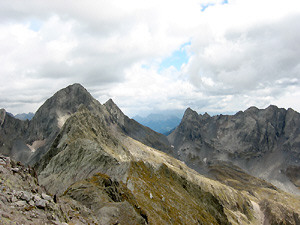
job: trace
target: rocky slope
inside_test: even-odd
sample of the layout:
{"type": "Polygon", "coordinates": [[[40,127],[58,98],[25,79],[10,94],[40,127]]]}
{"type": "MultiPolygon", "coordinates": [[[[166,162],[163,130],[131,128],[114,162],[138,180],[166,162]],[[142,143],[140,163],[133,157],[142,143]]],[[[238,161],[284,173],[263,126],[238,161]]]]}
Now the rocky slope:
{"type": "Polygon", "coordinates": [[[103,218],[104,224],[112,224],[115,218],[120,224],[127,224],[125,218],[130,218],[137,224],[257,224],[286,223],[297,224],[300,212],[300,198],[280,191],[270,184],[248,175],[248,180],[252,180],[253,185],[248,188],[243,187],[244,183],[238,184],[239,180],[234,181],[232,177],[221,183],[202,176],[179,161],[164,153],[145,145],[114,129],[109,128],[83,106],[67,120],[48,153],[44,155],[40,163],[36,165],[39,181],[52,194],[69,197],[90,209],[97,215],[102,215],[98,219],[103,218]],[[106,193],[109,197],[102,197],[106,193]],[[126,213],[133,213],[130,217],[126,213]]]}
{"type": "Polygon", "coordinates": [[[33,169],[29,167],[26,167],[14,161],[7,157],[0,155],[0,190],[1,188],[0,197],[0,224],[55,224],[59,225],[70,224],[100,224],[95,215],[90,209],[69,197],[65,196],[60,197],[47,194],[45,189],[39,185],[33,169]]]}
{"type": "Polygon", "coordinates": [[[11,116],[3,109],[1,109],[0,116],[0,153],[1,153],[23,163],[32,165],[40,159],[49,149],[66,120],[82,106],[84,106],[94,114],[100,120],[109,126],[113,127],[146,144],[161,150],[166,149],[170,149],[167,138],[163,135],[153,131],[150,129],[141,125],[135,121],[130,119],[122,113],[122,111],[110,100],[103,105],[93,98],[87,90],[79,84],[73,84],[57,92],[50,98],[38,109],[31,121],[21,121],[11,116]]]}
{"type": "Polygon", "coordinates": [[[167,138],[163,135],[152,130],[151,129],[140,124],[134,120],[123,114],[123,113],[114,102],[110,99],[104,104],[108,111],[111,115],[111,120],[113,124],[117,123],[122,132],[131,137],[149,146],[165,152],[171,152],[171,150],[169,142],[167,138]]]}
{"type": "MultiPolygon", "coordinates": [[[[11,156],[17,140],[21,143],[17,153],[20,160],[26,146],[30,150],[26,162],[35,162],[34,169],[25,167],[2,156],[0,158],[1,216],[1,222],[5,224],[19,223],[30,224],[196,224],[300,224],[300,197],[286,193],[265,181],[254,177],[231,164],[220,163],[204,155],[195,157],[195,163],[201,156],[202,163],[207,164],[206,171],[216,179],[210,179],[189,168],[186,164],[155,148],[168,152],[172,149],[166,137],[151,130],[130,119],[110,100],[102,106],[80,85],[74,84],[58,92],[41,107],[31,121],[21,121],[9,116],[4,110],[0,110],[1,140],[0,151],[11,156]]],[[[191,110],[185,114],[186,121],[193,121],[187,125],[182,124],[182,139],[170,139],[180,154],[179,142],[188,139],[190,146],[202,136],[198,135],[199,128],[197,128],[198,114],[191,110]],[[189,131],[191,125],[197,130],[189,131]]],[[[297,180],[297,168],[292,167],[287,174],[297,180]]],[[[209,150],[209,145],[203,144],[203,150],[209,150]]],[[[210,128],[207,135],[211,135],[215,128],[210,128]]]]}
{"type": "Polygon", "coordinates": [[[229,162],[243,169],[252,175],[266,179],[275,185],[287,191],[294,193],[300,193],[296,186],[299,186],[299,176],[295,171],[300,168],[300,114],[291,109],[286,110],[278,108],[275,106],[269,106],[268,108],[260,110],[254,107],[248,109],[231,116],[221,115],[211,117],[207,114],[199,115],[191,109],[187,109],[179,126],[168,137],[169,141],[174,147],[178,158],[184,161],[189,165],[199,171],[208,173],[208,166],[219,161],[229,162]]]}
{"type": "Polygon", "coordinates": [[[15,118],[9,114],[3,109],[1,109],[0,112],[0,153],[4,154],[5,155],[13,157],[15,160],[20,161],[27,161],[30,157],[32,154],[32,152],[29,147],[28,147],[24,141],[24,137],[26,134],[29,125],[29,121],[22,121],[15,118]]]}

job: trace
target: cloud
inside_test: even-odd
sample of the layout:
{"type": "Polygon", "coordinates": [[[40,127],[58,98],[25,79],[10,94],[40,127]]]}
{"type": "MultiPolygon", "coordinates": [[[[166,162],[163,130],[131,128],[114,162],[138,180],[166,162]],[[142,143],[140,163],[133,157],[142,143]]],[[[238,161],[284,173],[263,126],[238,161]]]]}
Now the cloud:
{"type": "MultiPolygon", "coordinates": [[[[193,53],[185,70],[192,84],[204,93],[219,96],[219,100],[215,104],[222,102],[222,96],[229,96],[231,100],[234,104],[227,103],[222,107],[225,111],[229,106],[234,110],[241,109],[252,104],[260,107],[264,107],[273,102],[285,102],[280,98],[288,98],[287,94],[289,89],[297,85],[300,78],[300,63],[299,58],[300,50],[297,41],[300,37],[299,29],[300,24],[299,3],[292,1],[283,4],[278,1],[265,1],[259,3],[255,1],[230,1],[225,5],[220,5],[217,7],[209,7],[203,15],[205,23],[199,25],[199,33],[192,38],[190,51],[193,53]]],[[[295,102],[291,105],[299,110],[300,108],[295,102]]]]}
{"type": "Polygon", "coordinates": [[[0,2],[0,82],[5,85],[0,86],[0,106],[14,113],[35,111],[40,104],[59,89],[76,82],[82,83],[102,103],[112,96],[123,110],[131,115],[159,110],[183,110],[189,106],[200,112],[224,113],[237,111],[253,105],[264,107],[271,103],[300,110],[300,105],[294,101],[283,101],[291,95],[291,99],[296,100],[300,77],[299,48],[300,8],[297,0],[277,1],[220,0],[160,1],[156,0],[148,1],[129,0],[125,1],[98,1],[94,0],[84,1],[43,1],[33,0],[22,2],[13,0],[0,2]]]}

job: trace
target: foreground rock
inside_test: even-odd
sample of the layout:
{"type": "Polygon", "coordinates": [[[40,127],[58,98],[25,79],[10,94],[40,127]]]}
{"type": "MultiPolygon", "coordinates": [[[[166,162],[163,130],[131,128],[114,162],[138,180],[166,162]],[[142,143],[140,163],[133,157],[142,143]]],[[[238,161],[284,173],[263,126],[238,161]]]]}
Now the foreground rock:
{"type": "Polygon", "coordinates": [[[78,224],[99,224],[92,211],[78,202],[66,197],[59,198],[58,202],[54,202],[52,197],[46,194],[46,190],[38,185],[37,179],[33,176],[34,172],[31,168],[22,166],[13,161],[8,157],[0,156],[0,190],[1,188],[0,197],[0,224],[57,224],[61,225],[69,223],[78,224]]]}

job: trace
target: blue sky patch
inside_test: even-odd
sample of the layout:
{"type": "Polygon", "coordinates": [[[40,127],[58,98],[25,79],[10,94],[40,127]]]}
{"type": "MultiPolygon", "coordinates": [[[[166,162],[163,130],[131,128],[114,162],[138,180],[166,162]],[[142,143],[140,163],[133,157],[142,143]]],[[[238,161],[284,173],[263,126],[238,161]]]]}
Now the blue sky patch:
{"type": "Polygon", "coordinates": [[[30,23],[30,24],[29,28],[34,31],[36,32],[39,31],[42,25],[42,22],[41,21],[36,19],[33,19],[29,21],[30,23]]]}
{"type": "MultiPolygon", "coordinates": [[[[201,8],[202,6],[201,10],[202,12],[205,11],[208,7],[216,5],[213,3],[208,3],[206,4],[201,4],[201,8]]],[[[228,4],[228,0],[222,0],[224,1],[220,4],[228,4]]]]}
{"type": "Polygon", "coordinates": [[[187,63],[189,59],[189,57],[186,52],[186,46],[192,45],[191,44],[191,42],[187,42],[180,46],[180,48],[172,53],[172,55],[164,59],[163,60],[159,66],[159,71],[168,68],[172,66],[176,68],[179,71],[182,65],[187,63]]]}

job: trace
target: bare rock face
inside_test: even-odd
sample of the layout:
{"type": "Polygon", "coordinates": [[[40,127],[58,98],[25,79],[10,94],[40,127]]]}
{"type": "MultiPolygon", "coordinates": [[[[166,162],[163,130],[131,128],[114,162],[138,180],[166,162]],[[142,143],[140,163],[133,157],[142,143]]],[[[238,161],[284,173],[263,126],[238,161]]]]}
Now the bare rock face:
{"type": "Polygon", "coordinates": [[[58,201],[54,202],[53,198],[45,193],[45,189],[39,186],[36,177],[34,177],[34,171],[31,167],[26,167],[14,161],[7,157],[0,155],[0,190],[1,188],[0,197],[0,223],[5,225],[8,224],[64,224],[68,223],[83,224],[99,224],[99,221],[95,217],[91,210],[87,209],[85,206],[70,198],[66,197],[60,197],[58,201]],[[77,211],[72,210],[76,207],[77,211]]]}
{"type": "Polygon", "coordinates": [[[49,150],[37,165],[39,181],[54,195],[70,198],[89,209],[93,212],[97,220],[104,224],[118,223],[125,224],[250,224],[264,224],[265,215],[272,216],[279,222],[291,221],[291,224],[296,224],[295,220],[299,219],[300,199],[277,190],[274,186],[262,180],[253,177],[235,168],[228,167],[224,175],[224,167],[210,167],[223,183],[218,182],[204,177],[189,168],[183,163],[162,152],[149,147],[125,135],[119,130],[110,130],[107,124],[100,120],[87,109],[83,107],[70,117],[66,122],[49,150]],[[271,213],[265,208],[263,200],[267,198],[270,207],[274,207],[271,213]],[[279,211],[286,216],[283,220],[273,212],[279,211]],[[295,214],[295,218],[290,216],[295,214]]]}
{"type": "Polygon", "coordinates": [[[53,141],[56,137],[66,120],[82,106],[86,107],[90,110],[100,115],[104,115],[103,111],[106,110],[98,101],[94,99],[86,89],[79,84],[73,84],[61,90],[56,93],[43,104],[38,110],[33,118],[30,122],[27,134],[27,142],[31,145],[36,141],[44,141],[44,145],[39,147],[32,156],[30,160],[30,164],[33,164],[39,160],[43,154],[45,154],[48,150],[53,141]]]}
{"type": "Polygon", "coordinates": [[[284,173],[289,166],[300,166],[300,114],[291,109],[286,110],[278,108],[275,106],[269,106],[268,108],[260,110],[255,107],[251,107],[244,112],[239,112],[233,116],[219,115],[211,117],[207,115],[199,115],[194,111],[187,109],[180,125],[168,137],[169,141],[175,146],[177,157],[199,171],[207,171],[208,164],[219,161],[230,162],[242,168],[251,174],[268,180],[277,186],[290,192],[297,193],[297,189],[289,178],[284,173]]]}
{"type": "MultiPolygon", "coordinates": [[[[145,155],[148,150],[146,146],[128,137],[128,139],[121,133],[117,134],[109,130],[105,124],[97,119],[88,109],[82,108],[70,117],[66,122],[50,150],[44,155],[37,167],[39,180],[51,193],[70,198],[89,208],[94,212],[101,224],[114,224],[118,222],[122,224],[145,224],[149,223],[170,224],[179,222],[184,224],[190,221],[197,222],[196,216],[205,224],[216,223],[221,220],[223,224],[229,224],[222,206],[216,197],[201,190],[164,165],[158,171],[154,172],[154,168],[146,162],[135,162],[135,157],[129,152],[136,148],[143,148],[142,152],[146,161],[153,157],[145,155]],[[180,204],[173,204],[180,195],[180,204]],[[127,180],[130,180],[131,190],[127,187],[127,180]],[[170,184],[172,188],[172,195],[168,195],[170,184]],[[193,198],[197,192],[197,201],[193,198]],[[185,188],[189,190],[187,194],[185,188]],[[194,212],[189,215],[189,211],[194,212]]],[[[154,161],[165,160],[158,156],[154,161]]]]}
{"type": "Polygon", "coordinates": [[[0,126],[2,126],[4,122],[6,113],[5,109],[0,109],[0,126]]]}
{"type": "Polygon", "coordinates": [[[104,106],[91,96],[91,95],[84,87],[79,84],[73,84],[57,92],[50,98],[38,109],[31,121],[22,121],[5,114],[5,110],[1,110],[0,123],[0,153],[7,155],[23,163],[33,165],[40,160],[43,155],[47,152],[63,126],[67,119],[82,107],[88,109],[97,119],[113,129],[117,128],[120,131],[133,138],[153,147],[166,151],[170,149],[167,138],[163,135],[155,132],[150,129],[143,126],[125,116],[115,103],[111,100],[107,101],[104,106]]]}
{"type": "MultiPolygon", "coordinates": [[[[261,166],[270,161],[273,166],[280,155],[289,163],[298,155],[297,133],[297,113],[289,109],[284,115],[284,110],[277,111],[276,106],[264,111],[253,108],[233,116],[223,116],[211,117],[207,114],[200,115],[188,108],[181,125],[169,136],[169,140],[175,147],[177,157],[186,160],[191,165],[196,164],[205,167],[207,172],[215,176],[215,180],[210,179],[189,168],[186,164],[164,153],[172,149],[166,138],[128,118],[111,100],[102,105],[97,101],[79,84],[74,84],[58,92],[42,106],[31,121],[21,121],[5,114],[0,130],[0,152],[30,163],[36,162],[33,169],[4,156],[0,156],[0,224],[7,224],[191,224],[266,224],[271,223],[298,224],[300,212],[300,197],[283,192],[270,183],[250,175],[232,164],[244,165],[248,168],[263,171],[261,166]],[[279,148],[272,149],[278,146],[287,146],[282,155],[279,148]],[[259,154],[253,140],[259,143],[259,154]],[[257,159],[256,165],[250,160],[257,159]],[[292,138],[282,140],[282,136],[292,138]],[[24,152],[30,153],[26,159],[24,152]],[[159,147],[163,152],[154,149],[159,147]]],[[[291,167],[280,171],[284,178],[287,173],[289,178],[298,181],[297,167],[291,167]]],[[[275,167],[267,171],[266,174],[277,171],[275,167]]]]}
{"type": "Polygon", "coordinates": [[[21,121],[17,119],[16,119],[7,113],[6,113],[4,109],[2,109],[0,113],[0,120],[1,124],[0,129],[0,154],[2,154],[13,157],[15,160],[20,161],[26,161],[30,158],[31,152],[29,148],[28,148],[24,139],[25,134],[28,127],[28,121],[21,121]]]}
{"type": "Polygon", "coordinates": [[[0,144],[0,153],[13,157],[15,159],[24,163],[34,164],[49,148],[67,118],[71,115],[76,112],[80,105],[85,105],[91,109],[100,113],[102,105],[98,102],[79,84],[73,84],[59,91],[46,101],[38,110],[32,120],[28,121],[22,121],[4,114],[5,111],[1,110],[1,125],[0,130],[2,146],[0,144]]]}
{"type": "Polygon", "coordinates": [[[149,128],[142,125],[135,121],[136,120],[131,119],[125,115],[123,113],[114,102],[110,98],[104,105],[109,113],[111,114],[110,119],[112,124],[117,124],[123,133],[151,147],[153,147],[159,150],[169,153],[171,152],[170,144],[167,138],[163,135],[154,131],[149,128]]]}

